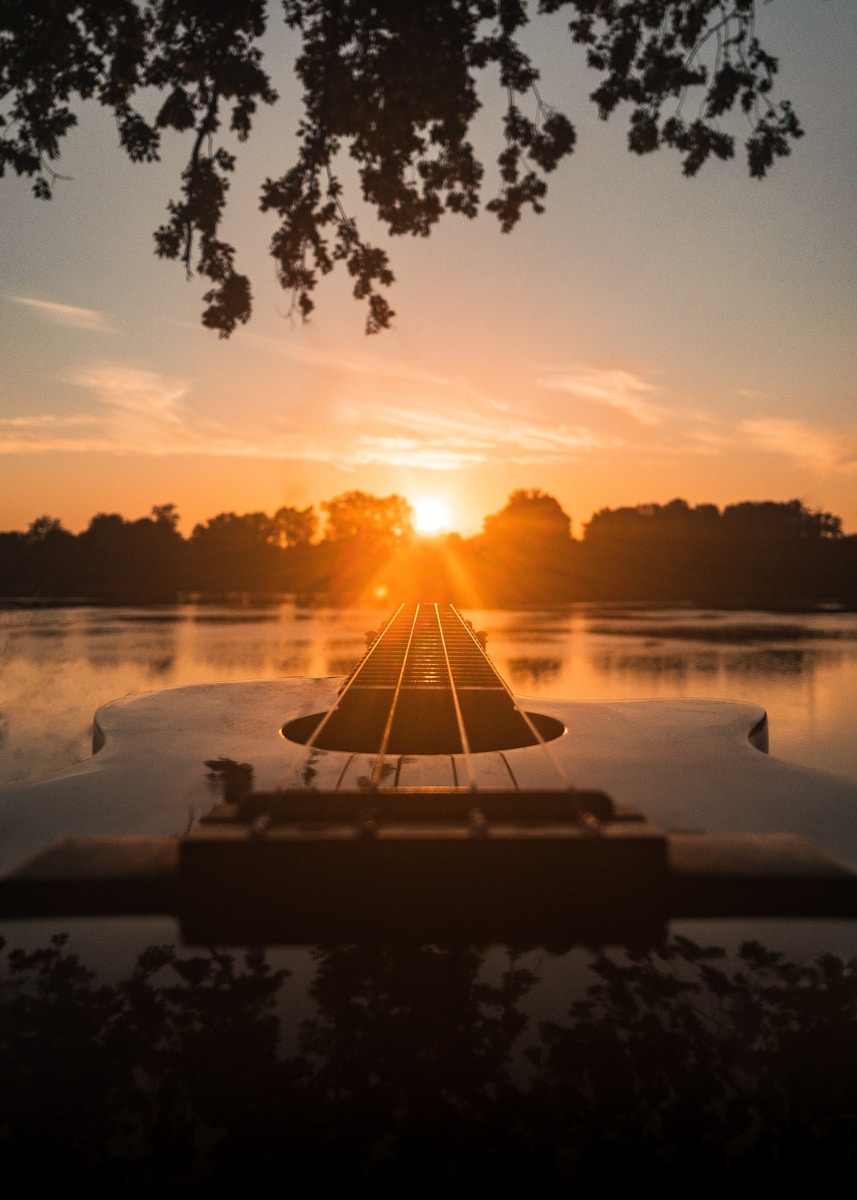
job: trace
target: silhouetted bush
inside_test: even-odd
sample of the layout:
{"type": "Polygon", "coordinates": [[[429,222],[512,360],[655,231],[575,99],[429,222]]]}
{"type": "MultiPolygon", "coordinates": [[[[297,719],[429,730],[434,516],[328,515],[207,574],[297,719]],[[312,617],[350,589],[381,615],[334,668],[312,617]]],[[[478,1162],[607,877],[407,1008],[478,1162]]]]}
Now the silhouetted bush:
{"type": "Polygon", "coordinates": [[[89,1194],[217,1194],[272,1185],[422,1192],[501,1184],[552,1194],[570,1186],[673,1186],[699,1194],[734,1186],[836,1186],[857,1160],[857,971],[831,955],[804,966],[753,943],[730,962],[722,950],[678,938],[648,951],[600,951],[555,1004],[558,1017],[537,1024],[526,1010],[536,978],[511,950],[499,968],[471,947],[317,947],[310,1016],[294,1018],[297,984],[262,952],[181,954],[171,947],[146,948],[131,975],[115,984],[98,983],[59,935],[37,951],[6,950],[0,1007],[0,1164],[29,1188],[85,1186],[89,1194]]]}

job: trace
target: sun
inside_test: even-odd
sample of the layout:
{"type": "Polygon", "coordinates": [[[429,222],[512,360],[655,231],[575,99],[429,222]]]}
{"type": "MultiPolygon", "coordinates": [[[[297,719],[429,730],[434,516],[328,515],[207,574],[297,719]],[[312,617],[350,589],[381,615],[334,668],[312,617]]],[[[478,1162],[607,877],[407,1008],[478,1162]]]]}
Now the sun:
{"type": "Polygon", "coordinates": [[[451,514],[448,506],[445,501],[437,497],[422,497],[414,502],[414,516],[415,527],[418,533],[426,535],[434,535],[449,531],[451,520],[451,514]]]}

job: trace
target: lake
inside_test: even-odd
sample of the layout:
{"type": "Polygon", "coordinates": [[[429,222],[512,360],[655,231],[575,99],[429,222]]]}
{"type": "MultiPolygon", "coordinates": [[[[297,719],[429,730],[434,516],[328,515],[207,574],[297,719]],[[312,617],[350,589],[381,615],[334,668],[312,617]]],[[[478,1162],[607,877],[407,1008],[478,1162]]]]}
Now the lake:
{"type": "MultiPolygon", "coordinates": [[[[857,954],[857,921],[680,921],[672,924],[680,949],[596,963],[592,947],[268,947],[266,967],[251,954],[242,968],[224,950],[174,947],[176,924],[168,918],[98,918],[61,921],[70,945],[54,944],[58,921],[5,922],[0,934],[34,952],[32,960],[10,959],[8,1021],[9,1135],[32,1173],[32,1148],[47,1127],[57,1153],[39,1168],[69,1178],[169,1183],[178,1190],[197,1176],[265,1187],[269,1169],[348,1186],[357,1180],[404,1189],[418,1177],[442,1187],[465,1180],[549,1186],[662,1177],[693,1186],[701,1168],[721,1185],[733,1169],[784,1183],[794,1169],[797,1139],[813,1130],[807,1164],[834,1172],[839,1138],[857,1113],[854,1060],[855,974],[801,974],[800,1008],[792,990],[796,976],[742,943],[761,944],[804,964],[827,952],[846,961],[857,954]],[[68,956],[79,954],[111,991],[94,993],[68,956]],[[39,1004],[17,1006],[15,979],[28,974],[39,1004]],[[714,973],[697,948],[715,945],[727,951],[714,973]],[[15,1046],[40,1047],[23,1069],[15,1046]],[[570,1019],[571,1008],[584,996],[595,1007],[570,1019]],[[127,1149],[129,1113],[141,1142],[127,1149]],[[747,1129],[764,1130],[764,1140],[747,1143],[747,1129]],[[839,1001],[827,1003],[835,975],[839,1001]],[[167,1145],[170,1164],[154,1167],[167,1145]]],[[[752,701],[768,710],[771,756],[857,780],[857,614],[779,614],[615,606],[520,612],[466,612],[512,691],[522,697],[586,701],[699,698],[752,701]]],[[[0,781],[6,783],[61,770],[90,756],[93,712],[115,698],[193,684],[344,675],[364,651],[366,633],[382,624],[385,612],[299,608],[286,604],[268,607],[10,608],[0,611],[0,781]]],[[[857,813],[842,812],[841,855],[857,867],[857,813]]],[[[687,825],[702,822],[687,796],[687,825]]],[[[64,831],[45,827],[45,841],[64,831]]]]}

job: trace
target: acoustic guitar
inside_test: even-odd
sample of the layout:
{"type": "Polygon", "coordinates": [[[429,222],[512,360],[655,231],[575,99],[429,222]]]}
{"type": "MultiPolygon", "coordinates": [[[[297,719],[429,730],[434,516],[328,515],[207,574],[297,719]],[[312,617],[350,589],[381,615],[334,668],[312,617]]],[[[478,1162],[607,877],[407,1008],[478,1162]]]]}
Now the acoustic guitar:
{"type": "Polygon", "coordinates": [[[836,830],[857,802],[857,784],[780,762],[767,755],[767,715],[759,706],[721,701],[545,702],[515,697],[494,666],[479,635],[455,607],[424,603],[401,606],[368,640],[366,652],[347,677],[190,686],[116,701],[96,713],[93,757],[54,776],[1,789],[0,917],[109,913],[167,913],[177,917],[184,941],[241,943],[346,941],[366,938],[564,943],[660,939],[671,919],[684,917],[793,915],[857,917],[857,873],[836,858],[836,830]],[[705,829],[688,829],[688,809],[704,815],[705,829]],[[63,833],[45,849],[45,830],[63,833]]]}

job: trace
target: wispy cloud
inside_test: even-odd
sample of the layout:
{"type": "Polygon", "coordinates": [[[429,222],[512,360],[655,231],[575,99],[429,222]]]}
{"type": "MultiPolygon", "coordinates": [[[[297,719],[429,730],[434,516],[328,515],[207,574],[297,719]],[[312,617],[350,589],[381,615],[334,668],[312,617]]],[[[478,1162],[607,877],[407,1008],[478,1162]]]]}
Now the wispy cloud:
{"type": "Polygon", "coordinates": [[[395,380],[405,383],[460,391],[470,387],[462,377],[431,370],[419,364],[396,356],[388,357],[381,352],[355,351],[345,354],[326,346],[314,346],[245,332],[241,335],[260,349],[276,357],[286,358],[293,362],[329,371],[343,376],[366,377],[376,380],[395,380]]]}
{"type": "Polygon", "coordinates": [[[187,401],[190,385],[187,381],[170,378],[160,373],[119,363],[100,362],[81,369],[72,374],[69,381],[90,394],[103,411],[103,435],[109,442],[113,452],[152,455],[187,452],[199,452],[201,444],[196,416],[187,401]]]}
{"type": "Polygon", "coordinates": [[[19,415],[0,420],[0,453],[74,452],[150,456],[183,455],[293,460],[333,464],[346,471],[374,464],[446,470],[484,464],[548,464],[642,452],[662,460],[692,452],[711,460],[743,447],[784,456],[809,469],[832,472],[857,472],[857,441],[803,421],[760,415],[733,423],[715,415],[671,406],[668,413],[647,399],[656,390],[633,372],[581,368],[544,377],[539,382],[554,395],[513,400],[484,393],[468,382],[388,363],[388,376],[362,371],[308,388],[300,397],[272,408],[270,399],[219,416],[206,404],[195,382],[116,362],[99,362],[80,367],[67,379],[83,392],[83,410],[73,415],[19,415]],[[631,417],[634,431],[603,428],[568,397],[579,396],[631,417]],[[407,390],[395,385],[407,377],[407,390]]]}
{"type": "Polygon", "coordinates": [[[69,380],[88,395],[87,416],[78,418],[18,417],[0,426],[0,452],[49,452],[54,450],[159,456],[177,454],[216,457],[275,458],[334,464],[346,470],[368,465],[390,465],[439,470],[489,463],[542,463],[572,459],[611,444],[608,440],[535,405],[502,402],[468,387],[457,391],[452,381],[435,379],[418,389],[412,378],[407,400],[398,399],[399,389],[379,387],[374,376],[362,387],[346,386],[320,395],[312,393],[271,412],[270,407],[249,405],[239,413],[219,418],[202,409],[191,382],[120,364],[101,362],[77,370],[69,380]]]}
{"type": "Polygon", "coordinates": [[[568,393],[588,402],[604,406],[622,413],[641,425],[650,426],[660,424],[663,418],[663,410],[648,399],[657,390],[652,385],[633,373],[620,369],[605,369],[577,367],[541,377],[539,384],[546,389],[568,393]]]}
{"type": "Polygon", "coordinates": [[[156,372],[114,363],[97,363],[76,372],[70,377],[70,382],[91,392],[107,408],[120,410],[162,423],[177,425],[181,419],[181,401],[188,391],[187,382],[171,380],[156,372]]]}
{"type": "Polygon", "coordinates": [[[817,427],[796,419],[759,417],[744,420],[739,423],[739,432],[759,449],[787,457],[804,466],[821,471],[840,471],[851,472],[857,470],[857,437],[843,437],[835,431],[817,427]]]}
{"type": "Polygon", "coordinates": [[[9,294],[6,298],[16,304],[32,309],[44,319],[88,332],[111,333],[113,329],[106,315],[97,310],[9,294]]]}
{"type": "Polygon", "coordinates": [[[188,389],[184,382],[167,379],[157,373],[114,363],[96,363],[72,373],[66,380],[84,391],[88,406],[85,411],[67,415],[45,414],[13,416],[0,421],[0,453],[47,453],[51,452],[160,454],[195,448],[192,416],[182,405],[188,389]],[[98,405],[93,412],[92,400],[98,405]]]}
{"type": "Polygon", "coordinates": [[[79,451],[82,446],[91,449],[91,438],[81,435],[81,431],[88,432],[99,424],[98,418],[90,414],[75,414],[67,416],[59,416],[52,414],[35,415],[0,418],[0,455],[39,453],[47,451],[79,451]]]}
{"type": "Polygon", "coordinates": [[[709,419],[698,415],[699,427],[692,429],[689,433],[687,442],[682,445],[682,452],[688,449],[706,457],[715,458],[731,450],[735,443],[734,433],[730,427],[729,431],[710,427],[707,423],[709,419]]]}
{"type": "Polygon", "coordinates": [[[67,416],[61,416],[54,414],[37,414],[29,416],[0,417],[0,430],[5,428],[25,431],[30,430],[35,431],[84,426],[89,426],[97,423],[97,418],[91,414],[74,414],[67,416]]]}
{"type": "Polygon", "coordinates": [[[290,426],[291,454],[352,467],[371,464],[405,465],[424,469],[444,469],[494,462],[527,463],[565,459],[600,446],[602,441],[583,429],[556,422],[549,414],[518,410],[472,394],[466,399],[431,394],[405,403],[389,399],[364,400],[357,406],[332,405],[322,420],[306,423],[301,430],[290,426]]]}

